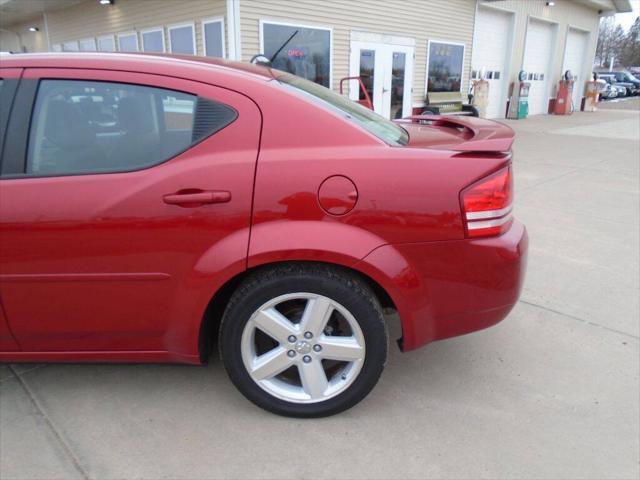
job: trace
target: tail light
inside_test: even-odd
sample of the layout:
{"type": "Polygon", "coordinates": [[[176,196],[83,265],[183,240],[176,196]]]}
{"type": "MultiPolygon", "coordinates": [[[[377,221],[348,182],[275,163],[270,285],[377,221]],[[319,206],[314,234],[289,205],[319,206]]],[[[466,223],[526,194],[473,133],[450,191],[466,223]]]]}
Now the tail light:
{"type": "Polygon", "coordinates": [[[476,237],[497,236],[508,230],[513,220],[511,212],[513,197],[513,179],[510,165],[476,182],[462,191],[461,198],[467,237],[476,237]]]}

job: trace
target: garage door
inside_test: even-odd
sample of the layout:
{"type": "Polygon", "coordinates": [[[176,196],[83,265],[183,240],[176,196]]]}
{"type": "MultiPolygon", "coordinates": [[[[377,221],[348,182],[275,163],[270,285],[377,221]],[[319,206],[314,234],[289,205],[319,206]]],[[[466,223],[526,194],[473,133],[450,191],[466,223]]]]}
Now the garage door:
{"type": "Polygon", "coordinates": [[[553,36],[553,25],[548,23],[532,19],[530,19],[527,31],[523,68],[528,75],[527,80],[531,84],[529,94],[529,114],[533,115],[547,113],[548,111],[550,73],[550,68],[552,56],[553,36]]]}
{"type": "Polygon", "coordinates": [[[575,111],[579,111],[582,97],[584,90],[584,85],[586,80],[583,68],[585,61],[586,50],[587,46],[588,34],[585,32],[573,29],[569,29],[567,35],[562,74],[570,69],[575,78],[573,97],[573,103],[575,111]]]}
{"type": "Polygon", "coordinates": [[[472,61],[472,70],[477,73],[484,69],[486,78],[489,83],[489,91],[487,111],[486,116],[489,118],[504,117],[506,109],[506,83],[508,79],[507,70],[511,23],[509,14],[492,9],[484,8],[479,8],[477,14],[474,35],[474,43],[472,61]]]}

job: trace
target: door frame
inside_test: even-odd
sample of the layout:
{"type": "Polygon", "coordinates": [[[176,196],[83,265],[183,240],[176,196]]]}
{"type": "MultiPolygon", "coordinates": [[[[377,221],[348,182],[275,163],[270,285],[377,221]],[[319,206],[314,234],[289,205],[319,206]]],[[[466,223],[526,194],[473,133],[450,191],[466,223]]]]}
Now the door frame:
{"type": "MultiPolygon", "coordinates": [[[[381,88],[386,88],[390,91],[391,84],[392,54],[397,52],[406,54],[405,74],[402,117],[411,115],[413,100],[413,78],[415,63],[415,38],[403,37],[366,32],[352,31],[350,45],[350,63],[349,72],[350,76],[359,76],[360,68],[360,50],[363,48],[390,54],[382,58],[377,53],[374,66],[375,70],[379,66],[385,66],[382,72],[389,71],[388,78],[381,79],[384,84],[381,88]]],[[[380,79],[374,74],[374,90],[372,98],[372,103],[382,103],[380,114],[388,117],[390,113],[390,93],[388,103],[380,94],[379,83],[380,79]],[[385,112],[388,107],[389,112],[385,112]]],[[[349,80],[349,99],[358,100],[359,86],[357,80],[349,80]]]]}

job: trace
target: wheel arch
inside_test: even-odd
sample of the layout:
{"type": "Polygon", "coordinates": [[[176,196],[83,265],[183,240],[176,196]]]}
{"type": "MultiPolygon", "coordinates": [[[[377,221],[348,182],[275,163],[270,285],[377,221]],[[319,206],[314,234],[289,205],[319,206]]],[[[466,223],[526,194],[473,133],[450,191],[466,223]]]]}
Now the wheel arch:
{"type": "MultiPolygon", "coordinates": [[[[277,267],[286,264],[293,264],[326,265],[336,269],[345,271],[360,278],[372,291],[384,309],[397,310],[396,303],[388,292],[377,279],[359,269],[343,264],[327,261],[291,260],[283,260],[259,264],[238,273],[226,281],[212,296],[204,312],[199,330],[198,347],[201,362],[206,363],[212,354],[216,351],[221,320],[227,305],[234,292],[246,278],[261,271],[277,267]]],[[[401,323],[398,327],[402,333],[401,323]]]]}

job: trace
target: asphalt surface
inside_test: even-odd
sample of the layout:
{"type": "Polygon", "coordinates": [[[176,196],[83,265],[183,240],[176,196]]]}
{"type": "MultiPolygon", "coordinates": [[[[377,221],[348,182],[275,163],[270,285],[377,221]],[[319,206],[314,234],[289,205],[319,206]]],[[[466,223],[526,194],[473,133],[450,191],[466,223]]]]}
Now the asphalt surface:
{"type": "Polygon", "coordinates": [[[621,109],[607,109],[565,117],[538,116],[522,121],[507,121],[518,132],[515,146],[516,214],[528,227],[531,241],[528,274],[521,301],[507,319],[496,327],[402,355],[394,347],[388,367],[373,393],[352,411],[327,419],[302,421],[278,417],[254,407],[231,386],[219,360],[206,367],[159,365],[0,365],[0,475],[1,479],[314,478],[636,478],[640,477],[639,352],[639,217],[640,111],[621,109]]]}

